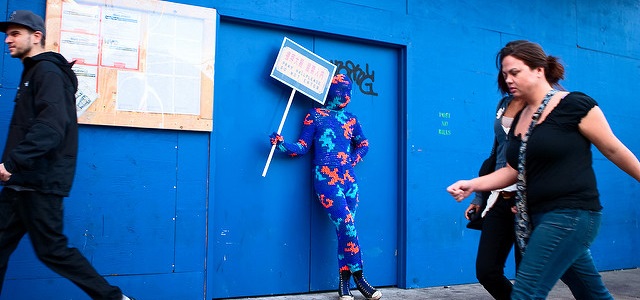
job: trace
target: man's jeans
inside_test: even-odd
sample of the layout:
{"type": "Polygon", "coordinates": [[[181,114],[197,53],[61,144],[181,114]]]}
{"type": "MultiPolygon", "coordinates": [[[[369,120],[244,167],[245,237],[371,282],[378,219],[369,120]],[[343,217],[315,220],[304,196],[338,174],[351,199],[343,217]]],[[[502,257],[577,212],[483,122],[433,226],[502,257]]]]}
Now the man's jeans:
{"type": "Polygon", "coordinates": [[[531,215],[534,228],[523,258],[519,266],[511,297],[513,299],[545,299],[550,291],[559,279],[568,285],[576,299],[613,299],[609,292],[603,283],[600,275],[595,267],[589,248],[597,235],[601,220],[601,212],[573,209],[559,209],[548,212],[531,215]]]}

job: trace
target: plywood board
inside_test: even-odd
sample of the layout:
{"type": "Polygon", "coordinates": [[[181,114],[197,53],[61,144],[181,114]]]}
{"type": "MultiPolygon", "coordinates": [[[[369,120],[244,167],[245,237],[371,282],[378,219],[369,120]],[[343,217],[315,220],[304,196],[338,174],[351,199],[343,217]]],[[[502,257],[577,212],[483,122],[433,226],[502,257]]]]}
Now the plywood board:
{"type": "Polygon", "coordinates": [[[77,99],[78,123],[85,124],[204,131],[211,131],[213,118],[213,78],[217,13],[214,9],[154,0],[48,0],[46,16],[46,49],[60,53],[70,61],[75,61],[74,69],[79,79],[77,99]]]}

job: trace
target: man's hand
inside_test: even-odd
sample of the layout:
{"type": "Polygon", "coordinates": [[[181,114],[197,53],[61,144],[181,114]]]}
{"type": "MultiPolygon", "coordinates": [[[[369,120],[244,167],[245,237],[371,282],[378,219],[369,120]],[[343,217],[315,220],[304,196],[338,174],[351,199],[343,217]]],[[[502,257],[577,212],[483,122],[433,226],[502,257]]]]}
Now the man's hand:
{"type": "Polygon", "coordinates": [[[4,163],[0,163],[0,180],[5,181],[5,182],[9,180],[12,174],[5,169],[4,163]]]}

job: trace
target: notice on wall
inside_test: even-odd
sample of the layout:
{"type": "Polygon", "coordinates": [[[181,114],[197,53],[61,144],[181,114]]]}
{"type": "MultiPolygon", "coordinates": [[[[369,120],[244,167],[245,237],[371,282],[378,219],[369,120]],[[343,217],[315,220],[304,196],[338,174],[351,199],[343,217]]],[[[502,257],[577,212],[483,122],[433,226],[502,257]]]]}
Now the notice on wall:
{"type": "Polygon", "coordinates": [[[78,78],[79,86],[76,102],[79,123],[86,124],[203,131],[212,131],[213,101],[213,80],[216,21],[217,12],[213,9],[154,0],[48,0],[46,20],[47,34],[47,49],[61,53],[68,61],[76,61],[73,68],[78,78]]]}

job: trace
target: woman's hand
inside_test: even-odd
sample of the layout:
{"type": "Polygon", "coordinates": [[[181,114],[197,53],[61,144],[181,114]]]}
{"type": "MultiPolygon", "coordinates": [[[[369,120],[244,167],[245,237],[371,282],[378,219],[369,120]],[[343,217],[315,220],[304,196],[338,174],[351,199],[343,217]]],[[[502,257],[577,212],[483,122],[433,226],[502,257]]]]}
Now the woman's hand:
{"type": "Polygon", "coordinates": [[[447,192],[458,202],[460,202],[470,195],[474,190],[473,188],[470,180],[460,180],[453,184],[448,187],[447,188],[447,192]]]}
{"type": "Polygon", "coordinates": [[[469,212],[474,209],[475,213],[481,213],[480,210],[480,206],[472,203],[473,204],[470,204],[466,210],[465,209],[464,215],[467,220],[470,220],[469,216],[469,212]]]}

